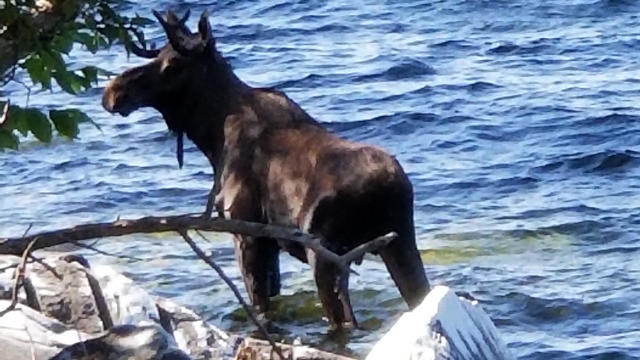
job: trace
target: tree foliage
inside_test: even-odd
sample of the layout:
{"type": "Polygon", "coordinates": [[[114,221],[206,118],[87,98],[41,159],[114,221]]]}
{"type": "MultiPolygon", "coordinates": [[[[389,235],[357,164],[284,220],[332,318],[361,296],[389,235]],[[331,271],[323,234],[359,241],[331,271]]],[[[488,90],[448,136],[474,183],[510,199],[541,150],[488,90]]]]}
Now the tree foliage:
{"type": "MultiPolygon", "coordinates": [[[[137,15],[132,17],[124,16],[118,10],[127,5],[124,0],[6,0],[0,3],[0,72],[2,87],[24,75],[30,77],[31,83],[24,85],[51,89],[56,85],[68,94],[77,95],[89,89],[97,83],[99,75],[108,73],[96,66],[70,66],[64,59],[76,45],[83,47],[92,53],[108,48],[116,42],[129,44],[134,38],[145,43],[142,28],[153,21],[137,15]]],[[[0,150],[5,148],[18,149],[19,137],[32,135],[40,141],[49,142],[52,138],[54,128],[60,135],[70,138],[78,137],[78,123],[93,121],[79,109],[45,109],[6,103],[7,99],[0,99],[0,150]]]]}

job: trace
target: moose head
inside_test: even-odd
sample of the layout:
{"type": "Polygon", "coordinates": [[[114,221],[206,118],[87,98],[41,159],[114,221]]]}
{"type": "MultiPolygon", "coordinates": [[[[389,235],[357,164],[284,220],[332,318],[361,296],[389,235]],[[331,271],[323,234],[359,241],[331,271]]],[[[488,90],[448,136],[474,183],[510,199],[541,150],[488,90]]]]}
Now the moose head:
{"type": "Polygon", "coordinates": [[[228,99],[233,87],[228,85],[239,83],[226,61],[217,50],[206,10],[200,17],[197,33],[192,33],[185,25],[189,15],[189,11],[180,19],[171,11],[167,12],[166,19],[155,10],[154,15],[165,30],[169,43],[160,49],[146,49],[131,43],[128,47],[131,52],[140,57],[153,59],[150,63],[127,70],[112,80],[105,89],[102,101],[103,106],[107,111],[125,116],[142,107],[153,107],[162,114],[169,128],[178,135],[178,162],[182,167],[182,134],[185,132],[201,147],[191,133],[201,132],[202,123],[212,120],[212,114],[221,113],[229,103],[228,99]]]}

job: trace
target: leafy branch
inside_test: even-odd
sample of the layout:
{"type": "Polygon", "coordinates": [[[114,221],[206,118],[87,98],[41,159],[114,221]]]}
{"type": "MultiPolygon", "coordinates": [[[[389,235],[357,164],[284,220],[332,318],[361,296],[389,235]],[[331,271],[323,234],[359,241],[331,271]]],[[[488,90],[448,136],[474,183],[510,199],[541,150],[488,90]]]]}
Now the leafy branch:
{"type": "MultiPolygon", "coordinates": [[[[39,86],[43,89],[51,90],[55,84],[66,93],[77,95],[92,88],[97,82],[100,75],[110,75],[107,71],[95,66],[74,67],[65,62],[65,57],[77,46],[82,47],[94,54],[102,49],[107,49],[115,43],[129,44],[133,38],[145,44],[145,38],[142,29],[154,21],[137,15],[130,17],[120,15],[117,10],[125,5],[125,0],[53,0],[36,2],[32,0],[8,0],[0,10],[0,82],[3,86],[12,81],[23,83],[30,94],[31,88],[16,78],[20,75],[26,73],[34,86],[39,86]]],[[[39,141],[50,142],[53,136],[53,128],[62,136],[72,139],[77,137],[80,123],[89,122],[97,126],[85,113],[77,109],[45,109],[29,107],[28,100],[24,106],[8,105],[8,99],[0,102],[0,109],[5,108],[0,116],[0,151],[5,148],[18,149],[20,135],[25,137],[31,134],[39,141]]]]}

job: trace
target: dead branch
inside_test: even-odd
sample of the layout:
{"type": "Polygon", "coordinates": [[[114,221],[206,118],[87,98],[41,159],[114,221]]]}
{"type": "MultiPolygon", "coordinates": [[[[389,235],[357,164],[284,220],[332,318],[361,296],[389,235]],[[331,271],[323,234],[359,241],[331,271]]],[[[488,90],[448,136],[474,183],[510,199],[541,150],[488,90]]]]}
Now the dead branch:
{"type": "Polygon", "coordinates": [[[349,264],[354,261],[363,256],[366,252],[371,252],[386,246],[398,236],[395,232],[392,232],[376,238],[370,241],[360,245],[341,256],[341,259],[344,263],[349,264]]]}
{"type": "Polygon", "coordinates": [[[98,311],[98,315],[103,325],[103,330],[108,330],[115,326],[109,310],[106,299],[103,293],[99,282],[93,274],[89,268],[84,268],[85,275],[87,279],[90,288],[98,311]]]}
{"type": "Polygon", "coordinates": [[[38,242],[32,245],[34,250],[90,239],[105,237],[120,236],[138,233],[152,233],[198,229],[205,231],[224,232],[256,237],[266,237],[295,242],[313,251],[319,256],[335,264],[346,271],[353,260],[359,258],[367,252],[374,251],[389,243],[396,235],[392,233],[379,237],[352,250],[343,256],[338,255],[329,250],[321,244],[321,238],[304,232],[296,228],[237,220],[217,218],[204,218],[200,216],[185,215],[157,217],[152,216],[129,220],[120,219],[114,222],[86,224],[64,229],[56,230],[18,238],[0,238],[0,254],[21,255],[33,239],[38,238],[38,242]]]}
{"type": "MultiPolygon", "coordinates": [[[[26,263],[27,259],[35,244],[38,239],[39,238],[35,237],[29,243],[23,253],[21,259],[20,265],[16,269],[15,273],[14,284],[12,292],[11,302],[9,306],[5,309],[0,312],[0,317],[7,313],[11,311],[16,307],[18,300],[18,293],[24,277],[26,268],[26,263]]],[[[25,236],[28,231],[31,227],[31,224],[25,233],[25,236]]]]}
{"type": "MultiPolygon", "coordinates": [[[[29,255],[29,259],[33,260],[30,262],[35,262],[39,264],[44,267],[47,271],[51,272],[54,277],[59,280],[62,280],[62,278],[55,269],[55,268],[48,264],[46,262],[39,258],[34,256],[35,255],[29,255]]],[[[2,269],[0,269],[1,273],[2,269]]]]}
{"type": "Polygon", "coordinates": [[[188,234],[186,230],[180,229],[179,233],[197,255],[201,259],[217,272],[221,279],[227,284],[250,318],[260,330],[273,349],[279,356],[282,360],[286,360],[280,349],[270,335],[262,323],[258,319],[252,308],[246,303],[237,287],[233,283],[226,275],[220,267],[198,247],[188,234]]]}

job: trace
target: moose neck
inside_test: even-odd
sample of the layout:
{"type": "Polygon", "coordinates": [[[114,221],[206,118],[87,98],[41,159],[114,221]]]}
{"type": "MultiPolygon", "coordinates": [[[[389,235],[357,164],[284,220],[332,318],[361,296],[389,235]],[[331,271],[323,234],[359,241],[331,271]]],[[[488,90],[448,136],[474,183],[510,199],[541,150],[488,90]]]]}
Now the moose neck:
{"type": "Polygon", "coordinates": [[[170,129],[178,133],[185,133],[207,157],[216,172],[220,167],[224,145],[224,126],[225,118],[239,107],[245,94],[249,91],[250,87],[240,80],[234,73],[231,68],[222,57],[217,56],[218,65],[207,74],[207,80],[200,86],[195,86],[182,94],[179,98],[170,100],[165,104],[161,105],[160,109],[170,129]]]}

